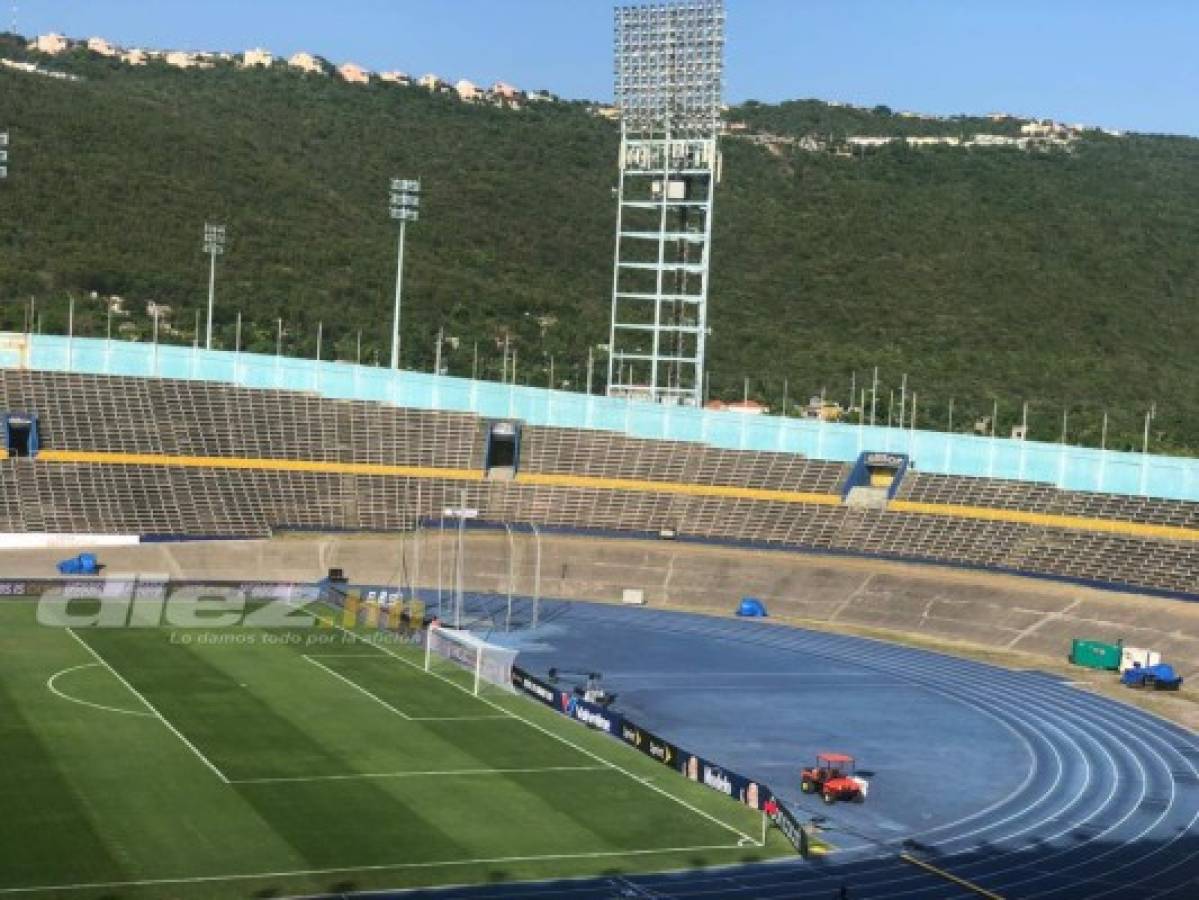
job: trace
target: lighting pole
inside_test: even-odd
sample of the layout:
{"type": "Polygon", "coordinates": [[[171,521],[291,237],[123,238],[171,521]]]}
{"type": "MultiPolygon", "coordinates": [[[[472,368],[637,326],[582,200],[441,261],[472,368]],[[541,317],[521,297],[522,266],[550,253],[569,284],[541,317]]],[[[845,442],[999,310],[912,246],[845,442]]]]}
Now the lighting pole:
{"type": "Polygon", "coordinates": [[[213,316],[215,293],[215,275],[216,257],[225,253],[226,231],[225,226],[206,223],[204,229],[204,251],[210,255],[210,270],[206,338],[206,349],[212,350],[212,343],[213,316]]]}
{"type": "Polygon", "coordinates": [[[0,182],[8,178],[8,159],[9,137],[8,131],[0,131],[0,182]]]}
{"type": "Polygon", "coordinates": [[[396,371],[399,367],[400,355],[400,326],[406,223],[419,221],[421,181],[392,178],[391,183],[390,206],[390,217],[400,223],[400,231],[398,245],[397,272],[394,305],[391,359],[391,368],[396,371]]]}

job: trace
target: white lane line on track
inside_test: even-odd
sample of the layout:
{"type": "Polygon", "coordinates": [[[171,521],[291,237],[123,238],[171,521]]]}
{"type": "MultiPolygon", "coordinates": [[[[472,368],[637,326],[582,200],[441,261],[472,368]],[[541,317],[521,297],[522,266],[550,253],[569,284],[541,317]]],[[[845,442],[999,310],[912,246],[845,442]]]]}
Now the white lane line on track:
{"type": "MultiPolygon", "coordinates": [[[[1166,746],[1169,751],[1182,760],[1184,765],[1190,767],[1195,774],[1199,774],[1191,760],[1186,758],[1173,743],[1179,741],[1182,735],[1181,730],[1169,724],[1132,708],[1127,708],[1113,701],[1099,698],[1089,698],[1085,704],[1078,704],[1079,697],[1072,697],[1066,691],[1058,694],[1061,702],[1053,704],[1056,708],[1077,716],[1085,716],[1087,722],[1095,719],[1094,709],[1098,708],[1106,712],[1111,709],[1111,716],[1115,717],[1114,721],[1106,714],[1102,717],[1107,724],[1115,724],[1116,729],[1126,734],[1131,734],[1124,728],[1115,723],[1128,722],[1131,715],[1147,725],[1145,732],[1150,735],[1155,742],[1159,742],[1166,746]],[[1168,733],[1170,738],[1162,737],[1168,733]]],[[[962,660],[952,660],[945,664],[935,667],[944,670],[950,668],[959,673],[970,668],[976,670],[975,674],[985,677],[989,675],[992,679],[997,672],[1003,673],[1004,681],[1012,685],[1012,691],[1006,692],[1017,699],[1012,702],[1020,708],[1027,710],[1028,685],[1018,683],[1016,678],[996,667],[982,667],[976,664],[967,665],[962,660]]],[[[1196,812],[1187,828],[1173,835],[1166,844],[1146,854],[1137,854],[1141,859],[1165,850],[1167,846],[1174,843],[1199,820],[1199,812],[1196,812]]],[[[902,652],[908,648],[898,648],[893,652],[875,655],[874,663],[885,655],[888,659],[898,657],[902,660],[904,656],[911,656],[902,652]]],[[[784,647],[789,650],[803,649],[810,652],[812,648],[800,642],[787,641],[784,647]]],[[[1167,871],[1188,863],[1194,853],[1185,859],[1178,861],[1158,871],[1167,871]]],[[[1172,801],[1155,822],[1164,821],[1165,815],[1174,810],[1172,801]]],[[[1147,778],[1142,767],[1142,789],[1140,795],[1143,799],[1147,786],[1147,778]]],[[[1122,843],[1100,856],[1106,856],[1125,848],[1128,843],[1122,843]]],[[[1104,754],[1111,758],[1102,739],[1092,742],[1101,747],[1104,754]]],[[[1083,825],[1092,819],[1093,815],[1073,824],[1073,828],[1083,825]]],[[[838,650],[843,652],[849,641],[843,640],[838,642],[838,650]]],[[[1127,748],[1122,745],[1116,745],[1122,756],[1126,758],[1127,748]]],[[[921,658],[931,662],[934,658],[927,654],[921,654],[921,658]]],[[[1054,855],[1076,852],[1076,848],[1071,848],[1054,855]]],[[[1119,771],[1112,760],[1112,771],[1118,776],[1119,771]]],[[[1096,857],[1089,855],[1086,861],[1078,865],[1087,864],[1096,857]]],[[[1123,869],[1138,863],[1134,861],[1118,868],[1123,869]]],[[[1147,834],[1154,824],[1152,824],[1140,834],[1147,834]]],[[[1027,831],[1023,830],[1005,839],[1006,840],[1027,831]]],[[[1183,740],[1190,745],[1190,735],[1183,740]]],[[[844,656],[836,655],[835,659],[843,660],[844,656]]],[[[904,661],[910,670],[911,666],[910,661],[904,661]]],[[[862,646],[867,642],[857,642],[857,646],[862,646]]],[[[831,646],[832,642],[826,640],[825,645],[831,646]]],[[[1100,732],[1102,737],[1108,737],[1105,733],[1100,732]]],[[[1107,800],[1100,809],[1106,808],[1107,800]]],[[[939,657],[943,662],[946,657],[939,657]]]]}
{"type": "MultiPolygon", "coordinates": [[[[1146,792],[1148,783],[1148,777],[1135,755],[1128,756],[1133,765],[1140,767],[1141,773],[1141,790],[1138,802],[1132,809],[1121,818],[1121,823],[1134,813],[1139,809],[1139,802],[1144,796],[1146,792]]],[[[1078,703],[1073,703],[1067,704],[1065,701],[1070,698],[1064,692],[1061,696],[1063,702],[1057,705],[1063,709],[1065,713],[1076,717],[1083,715],[1078,710],[1078,703]]],[[[1104,857],[1116,852],[1126,846],[1128,841],[1102,854],[1097,857],[1092,855],[1087,857],[1085,861],[1074,866],[1069,867],[1065,870],[1076,868],[1080,865],[1084,865],[1091,864],[1094,859],[1104,857]]],[[[1102,741],[1094,742],[1109,759],[1112,763],[1112,770],[1118,777],[1118,770],[1107,751],[1102,741]]],[[[1151,718],[1153,717],[1144,717],[1150,722],[1152,722],[1156,729],[1159,731],[1168,724],[1151,718]]],[[[1088,708],[1098,705],[1103,709],[1107,709],[1109,705],[1118,709],[1121,708],[1117,704],[1111,703],[1104,703],[1101,701],[1097,704],[1088,704],[1088,708]]],[[[1076,828],[1086,824],[1095,816],[1093,814],[1080,822],[1076,822],[1072,823],[1071,828],[1076,828]]],[[[1066,850],[1061,851],[1052,855],[1059,856],[1066,853],[1077,852],[1077,846],[1066,850]]],[[[1095,715],[1089,712],[1085,720],[1089,723],[1094,724],[1095,715]]],[[[1137,740],[1136,736],[1132,734],[1118,725],[1114,725],[1117,729],[1123,731],[1135,740],[1137,740]]],[[[1157,822],[1162,821],[1172,805],[1172,803],[1163,811],[1163,815],[1158,817],[1157,822]]],[[[1153,823],[1141,832],[1138,838],[1149,832],[1156,823],[1153,823]]],[[[1104,809],[1114,794],[1114,791],[1109,791],[1109,795],[1108,799],[1100,809],[1104,809]]],[[[1083,844],[1090,843],[1101,835],[1097,835],[1081,843],[1083,844]]],[[[1100,733],[1101,737],[1108,737],[1107,733],[1101,730],[1100,733]]],[[[1180,836],[1176,835],[1167,843],[1172,843],[1180,836]]],[[[1117,868],[1122,869],[1135,863],[1128,863],[1123,866],[1117,868]]],[[[1109,828],[1101,832],[1104,834],[1115,829],[1109,828]]],[[[1168,868],[1173,868],[1185,861],[1181,861],[1168,868]]],[[[1127,748],[1121,745],[1120,749],[1127,753],[1127,748]]],[[[1002,869],[1000,872],[1006,872],[1012,869],[1002,869]]],[[[1143,858],[1150,854],[1139,854],[1143,858]]],[[[1196,819],[1199,819],[1199,813],[1196,813],[1196,819]]],[[[1154,735],[1155,739],[1159,739],[1156,733],[1154,735]]],[[[1152,854],[1158,851],[1151,851],[1152,854]]],[[[1109,727],[1113,724],[1109,722],[1109,727]]],[[[998,873],[988,873],[993,875],[998,873]]],[[[1000,854],[1004,856],[1009,854],[1000,854]]],[[[1105,721],[1108,719],[1104,716],[1105,721]]],[[[993,861],[993,856],[990,861],[993,861]]],[[[1014,679],[1007,679],[1013,681],[1014,679]]],[[[1181,757],[1183,755],[1177,754],[1181,757]]],[[[1171,787],[1173,791],[1173,785],[1171,787]]]]}
{"type": "Polygon", "coordinates": [[[53,694],[67,701],[107,712],[150,718],[155,717],[149,711],[141,710],[135,710],[113,707],[69,695],[56,687],[56,681],[61,677],[80,670],[95,668],[102,668],[100,663],[92,662],[66,668],[52,675],[46,682],[46,686],[53,694]]]}
{"type": "MultiPolygon", "coordinates": [[[[1149,781],[1148,776],[1135,755],[1127,756],[1132,765],[1136,766],[1140,769],[1141,775],[1139,781],[1141,789],[1138,801],[1117,823],[1075,846],[1067,850],[1060,851],[1052,856],[1060,856],[1066,853],[1077,852],[1078,847],[1097,840],[1106,834],[1114,830],[1120,824],[1138,811],[1140,800],[1144,798],[1149,781]]],[[[1172,805],[1172,801],[1155,822],[1142,831],[1140,835],[1130,841],[1120,845],[1098,856],[1091,855],[1084,861],[1073,866],[1067,867],[1061,871],[1067,871],[1078,867],[1079,866],[1092,864],[1094,859],[1104,857],[1116,852],[1129,843],[1133,842],[1145,834],[1149,833],[1157,822],[1162,821],[1172,805]]],[[[1093,814],[1080,821],[1073,822],[1069,827],[1056,835],[1054,836],[1059,836],[1069,830],[1085,825],[1094,818],[1095,812],[1093,814]]],[[[1109,759],[1112,764],[1112,770],[1118,776],[1118,768],[1115,764],[1102,741],[1096,741],[1095,744],[1109,759]]],[[[1077,710],[1077,704],[1064,705],[1064,710],[1065,714],[1075,717],[1082,715],[1077,710]]],[[[1103,806],[1097,812],[1102,811],[1107,805],[1114,795],[1116,786],[1113,784],[1113,790],[1109,791],[1109,795],[1103,806]]],[[[1017,867],[1008,867],[1010,868],[988,873],[988,877],[992,877],[997,874],[1005,873],[1017,867]]],[[[1094,724],[1094,714],[1089,714],[1085,720],[1090,724],[1094,724]]],[[[989,860],[983,861],[978,864],[988,864],[993,861],[995,857],[993,857],[989,860]]],[[[1137,736],[1125,731],[1133,740],[1137,740],[1137,736]]],[[[1154,721],[1154,724],[1160,728],[1163,723],[1154,721]]],[[[1129,863],[1117,868],[1122,869],[1134,863],[1129,863]]],[[[1107,737],[1106,732],[1100,731],[1101,737],[1107,737]]],[[[999,855],[1003,856],[1010,855],[1005,853],[999,855]]],[[[1126,751],[1126,748],[1122,746],[1121,749],[1126,751]]],[[[1141,854],[1142,858],[1148,854],[1141,854]]],[[[1181,864],[1176,862],[1175,866],[1181,864]]]]}
{"type": "Polygon", "coordinates": [[[68,627],[64,629],[73,638],[94,658],[116,678],[133,694],[137,697],[150,712],[169,730],[211,771],[224,783],[228,784],[229,780],[222,771],[207,758],[198,748],[173,725],[138,691],[97,652],[86,642],[76,634],[74,630],[68,627]]]}
{"type": "MultiPolygon", "coordinates": [[[[989,674],[993,678],[996,673],[1005,671],[994,667],[984,667],[977,664],[966,665],[965,661],[957,660],[949,660],[947,664],[943,664],[939,666],[934,665],[934,668],[943,670],[950,666],[955,672],[960,673],[962,670],[971,669],[977,670],[976,674],[985,676],[989,674]]],[[[870,654],[872,664],[877,667],[879,662],[885,657],[889,664],[891,659],[899,657],[910,673],[911,669],[911,663],[909,659],[902,658],[913,654],[903,652],[909,648],[896,648],[890,652],[875,654],[870,654]]],[[[1152,724],[1154,731],[1153,736],[1155,740],[1166,740],[1159,737],[1159,733],[1163,731],[1168,731],[1173,727],[1151,717],[1144,717],[1147,722],[1152,724]]],[[[1010,677],[1010,673],[1004,673],[1005,677],[1005,681],[1013,683],[1013,690],[1009,693],[1013,696],[1026,698],[1028,691],[1028,685],[1021,685],[1015,684],[1015,679],[1010,677]]],[[[810,653],[812,649],[810,642],[796,641],[786,641],[785,643],[779,642],[783,646],[780,648],[794,651],[802,649],[810,653]]],[[[1076,702],[1071,702],[1067,703],[1066,700],[1077,701],[1077,697],[1069,699],[1068,695],[1063,694],[1063,702],[1054,705],[1079,715],[1083,714],[1078,712],[1080,705],[1076,702]]],[[[1109,706],[1119,709],[1123,708],[1110,701],[1100,701],[1097,703],[1088,703],[1086,707],[1089,716],[1089,711],[1097,705],[1106,710],[1109,706]]],[[[920,658],[928,662],[932,662],[936,660],[946,661],[945,657],[937,657],[930,654],[921,653],[920,658]]],[[[1111,757],[1105,748],[1100,749],[1109,759],[1112,763],[1112,770],[1118,778],[1119,771],[1111,757]]],[[[846,640],[840,640],[836,642],[838,651],[843,652],[850,642],[846,640]]],[[[1142,767],[1142,786],[1141,797],[1143,797],[1147,786],[1147,778],[1142,767]]],[[[1008,840],[1027,832],[1026,828],[1004,838],[1008,840]]],[[[1089,821],[1093,817],[1089,816],[1079,822],[1074,823],[1073,827],[1077,827],[1089,821]]],[[[1027,704],[1019,699],[1013,702],[1016,703],[1027,712],[1027,704]]],[[[864,642],[858,641],[857,646],[869,645],[878,646],[873,642],[864,642]]],[[[1190,761],[1183,758],[1185,764],[1194,769],[1194,765],[1190,761]]],[[[833,646],[833,641],[825,641],[821,643],[826,646],[833,646]]],[[[844,661],[844,656],[834,656],[834,658],[844,661]]],[[[1100,808],[1100,810],[1106,808],[1107,800],[1100,808]]],[[[730,636],[726,633],[719,636],[726,638],[730,636]]],[[[1102,742],[1097,740],[1096,744],[1102,747],[1102,742]]],[[[854,654],[860,658],[866,654],[854,654]]],[[[1166,809],[1166,813],[1172,808],[1172,804],[1166,809]]],[[[1182,862],[1180,862],[1168,868],[1174,868],[1182,862]]],[[[1175,835],[1175,838],[1170,841],[1171,844],[1179,836],[1175,835]]],[[[1199,813],[1196,813],[1196,819],[1199,820],[1199,813]]],[[[1158,821],[1161,821],[1163,817],[1158,816],[1158,821]]],[[[697,629],[685,629],[689,631],[699,630],[697,629]]],[[[1109,800],[1112,793],[1114,792],[1109,792],[1109,800]]],[[[1172,739],[1177,740],[1177,735],[1172,739]]],[[[1177,749],[1171,746],[1171,750],[1177,749]]],[[[1135,758],[1132,763],[1136,764],[1135,758]]],[[[1063,853],[1072,851],[1061,851],[1063,853]]],[[[1183,755],[1177,754],[1180,758],[1183,755]]],[[[1141,833],[1148,833],[1148,830],[1141,833]]],[[[1075,805],[1071,802],[1070,806],[1075,805]]],[[[1094,698],[1098,701],[1100,698],[1094,698]]],[[[1115,848],[1114,850],[1108,852],[1115,852],[1115,848]]],[[[1131,865],[1131,863],[1125,865],[1131,865]]]]}

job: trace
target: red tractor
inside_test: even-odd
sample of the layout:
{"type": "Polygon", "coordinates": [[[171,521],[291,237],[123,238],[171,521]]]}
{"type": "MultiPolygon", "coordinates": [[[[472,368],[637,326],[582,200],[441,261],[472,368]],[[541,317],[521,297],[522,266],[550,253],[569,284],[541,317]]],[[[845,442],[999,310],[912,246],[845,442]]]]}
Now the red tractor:
{"type": "Polygon", "coordinates": [[[805,793],[820,793],[825,803],[830,804],[838,800],[852,800],[863,803],[867,790],[867,782],[855,775],[855,761],[852,756],[836,753],[819,753],[816,766],[803,768],[801,775],[801,791],[805,793]]]}

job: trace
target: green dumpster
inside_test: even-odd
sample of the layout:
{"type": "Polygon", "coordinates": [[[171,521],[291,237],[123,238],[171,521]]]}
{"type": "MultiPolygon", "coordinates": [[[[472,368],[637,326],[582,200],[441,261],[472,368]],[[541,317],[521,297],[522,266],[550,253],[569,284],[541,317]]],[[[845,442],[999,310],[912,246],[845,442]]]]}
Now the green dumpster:
{"type": "Polygon", "coordinates": [[[1073,664],[1084,667],[1103,670],[1118,671],[1121,663],[1122,647],[1120,643],[1112,643],[1081,639],[1073,639],[1069,660],[1073,664]]]}

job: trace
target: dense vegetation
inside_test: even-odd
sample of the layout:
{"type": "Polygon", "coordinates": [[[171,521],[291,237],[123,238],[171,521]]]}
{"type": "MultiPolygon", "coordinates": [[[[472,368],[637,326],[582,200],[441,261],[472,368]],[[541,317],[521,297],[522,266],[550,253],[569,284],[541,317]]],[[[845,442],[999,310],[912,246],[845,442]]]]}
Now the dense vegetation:
{"type": "MultiPolygon", "coordinates": [[[[481,375],[498,378],[505,334],[519,355],[519,380],[546,385],[552,356],[556,382],[581,386],[588,348],[607,341],[617,129],[577,104],[537,104],[519,112],[471,106],[417,89],[352,85],[283,70],[183,72],[155,64],[136,70],[80,53],[47,64],[85,77],[71,83],[0,69],[0,127],[12,131],[11,178],[0,186],[0,327],[22,329],[33,297],[41,329],[65,331],[68,294],[76,296],[76,333],[105,334],[105,305],[89,296],[118,294],[130,300],[132,328],[148,339],[145,300],[173,306],[174,340],[191,342],[195,313],[206,299],[207,265],[200,244],[205,219],[226,223],[230,246],[218,269],[217,345],[233,347],[235,313],[245,315],[244,346],[273,353],[277,317],[286,320],[285,353],[313,354],[318,320],[324,322],[324,356],[355,359],[361,329],[364,361],[386,360],[397,231],[387,216],[387,184],[392,175],[424,179],[424,218],[408,231],[404,363],[431,369],[437,329],[446,329],[445,364],[455,374],[471,374],[477,342],[481,375]]],[[[955,430],[969,428],[998,401],[1003,434],[1028,400],[1033,438],[1057,440],[1069,409],[1069,441],[1098,444],[1103,409],[1112,414],[1108,446],[1139,447],[1145,412],[1154,404],[1153,449],[1191,452],[1199,448],[1199,399],[1190,345],[1199,325],[1199,141],[1168,137],[1092,135],[1071,152],[889,148],[854,159],[727,139],[713,254],[711,392],[738,398],[748,375],[751,395],[779,406],[786,378],[791,402],[823,389],[846,403],[853,374],[859,388],[881,368],[880,418],[903,372],[918,395],[918,426],[944,427],[953,397],[955,430]]],[[[1007,133],[1013,125],[974,118],[931,122],[804,101],[774,106],[750,103],[729,113],[761,130],[788,134],[1007,133]]],[[[0,55],[21,59],[24,49],[8,39],[0,55]]]]}

